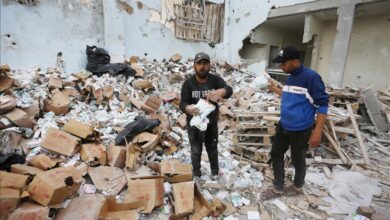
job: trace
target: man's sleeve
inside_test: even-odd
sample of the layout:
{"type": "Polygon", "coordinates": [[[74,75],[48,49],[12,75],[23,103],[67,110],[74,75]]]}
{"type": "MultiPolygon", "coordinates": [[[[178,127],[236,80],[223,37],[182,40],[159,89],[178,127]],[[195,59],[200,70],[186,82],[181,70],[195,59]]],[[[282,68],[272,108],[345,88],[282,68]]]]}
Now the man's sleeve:
{"type": "Polygon", "coordinates": [[[182,112],[186,113],[186,106],[191,104],[191,92],[192,92],[189,86],[188,80],[186,80],[183,85],[181,91],[181,100],[179,106],[182,111],[182,112]]]}
{"type": "Polygon", "coordinates": [[[326,92],[325,86],[320,75],[316,73],[311,80],[309,88],[309,93],[313,100],[314,105],[317,109],[317,113],[327,114],[328,108],[329,96],[326,92]]]}
{"type": "Polygon", "coordinates": [[[227,85],[223,78],[222,78],[218,76],[217,77],[217,81],[216,85],[217,83],[217,88],[215,89],[219,89],[224,88],[226,91],[226,93],[224,97],[223,98],[225,99],[230,98],[233,92],[233,90],[231,86],[227,85]]]}

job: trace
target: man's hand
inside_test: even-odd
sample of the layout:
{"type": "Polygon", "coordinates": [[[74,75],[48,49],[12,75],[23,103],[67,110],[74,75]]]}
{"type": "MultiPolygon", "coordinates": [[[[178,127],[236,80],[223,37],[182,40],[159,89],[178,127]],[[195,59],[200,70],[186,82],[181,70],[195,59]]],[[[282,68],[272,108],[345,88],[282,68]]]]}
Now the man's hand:
{"type": "Polygon", "coordinates": [[[227,91],[223,88],[220,89],[212,91],[208,94],[207,99],[208,100],[212,102],[217,102],[225,96],[226,92],[227,91]]]}
{"type": "Polygon", "coordinates": [[[194,116],[198,114],[199,114],[199,109],[197,108],[193,105],[187,105],[186,108],[186,113],[191,115],[194,116]]]}
{"type": "Polygon", "coordinates": [[[309,139],[309,148],[314,148],[318,147],[319,143],[320,145],[321,139],[321,131],[313,130],[313,131],[309,139]]]}
{"type": "Polygon", "coordinates": [[[275,85],[271,79],[269,79],[268,82],[269,83],[268,88],[270,92],[273,92],[279,95],[280,97],[282,93],[282,90],[275,85]]]}

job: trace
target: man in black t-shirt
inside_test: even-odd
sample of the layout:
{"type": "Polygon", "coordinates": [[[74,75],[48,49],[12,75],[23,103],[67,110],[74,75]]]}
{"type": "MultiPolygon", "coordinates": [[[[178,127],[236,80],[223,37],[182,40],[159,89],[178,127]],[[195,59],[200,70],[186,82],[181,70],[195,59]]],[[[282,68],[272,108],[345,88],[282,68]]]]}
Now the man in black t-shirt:
{"type": "Polygon", "coordinates": [[[232,88],[226,84],[222,78],[216,75],[209,73],[210,69],[210,57],[205,53],[197,53],[194,60],[194,65],[195,75],[192,76],[184,82],[181,92],[181,98],[180,107],[182,111],[186,113],[187,117],[187,127],[189,139],[191,147],[191,158],[194,178],[201,177],[201,157],[204,142],[206,149],[209,158],[212,177],[214,180],[218,176],[219,172],[218,157],[218,151],[217,147],[218,141],[218,114],[219,110],[217,102],[223,98],[229,98],[232,94],[232,88]],[[208,115],[209,122],[205,131],[200,131],[198,128],[190,126],[190,122],[193,116],[198,114],[199,110],[193,105],[197,104],[200,99],[206,99],[216,106],[215,110],[208,115]]]}

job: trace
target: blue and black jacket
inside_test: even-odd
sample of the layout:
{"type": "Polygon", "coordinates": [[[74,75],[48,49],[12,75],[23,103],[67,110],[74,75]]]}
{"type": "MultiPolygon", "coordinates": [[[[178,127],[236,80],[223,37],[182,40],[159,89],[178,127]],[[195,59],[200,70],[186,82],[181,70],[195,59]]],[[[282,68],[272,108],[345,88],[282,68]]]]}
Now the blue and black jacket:
{"type": "Polygon", "coordinates": [[[327,114],[329,95],[326,93],[324,84],[320,75],[316,72],[302,65],[292,72],[282,89],[281,106],[281,116],[280,123],[285,130],[292,131],[300,131],[305,130],[313,126],[315,118],[315,114],[318,113],[327,114]]]}

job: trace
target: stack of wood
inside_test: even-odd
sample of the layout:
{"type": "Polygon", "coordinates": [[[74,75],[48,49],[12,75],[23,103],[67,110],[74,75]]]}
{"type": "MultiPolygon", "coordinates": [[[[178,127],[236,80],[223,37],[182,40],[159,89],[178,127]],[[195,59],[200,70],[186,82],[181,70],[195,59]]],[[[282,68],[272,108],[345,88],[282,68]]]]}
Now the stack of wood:
{"type": "Polygon", "coordinates": [[[232,149],[232,152],[240,156],[255,162],[262,163],[266,163],[269,159],[269,153],[271,149],[273,136],[275,135],[276,124],[279,120],[279,112],[256,112],[258,113],[237,114],[236,121],[237,119],[236,141],[234,149],[232,149]]]}

